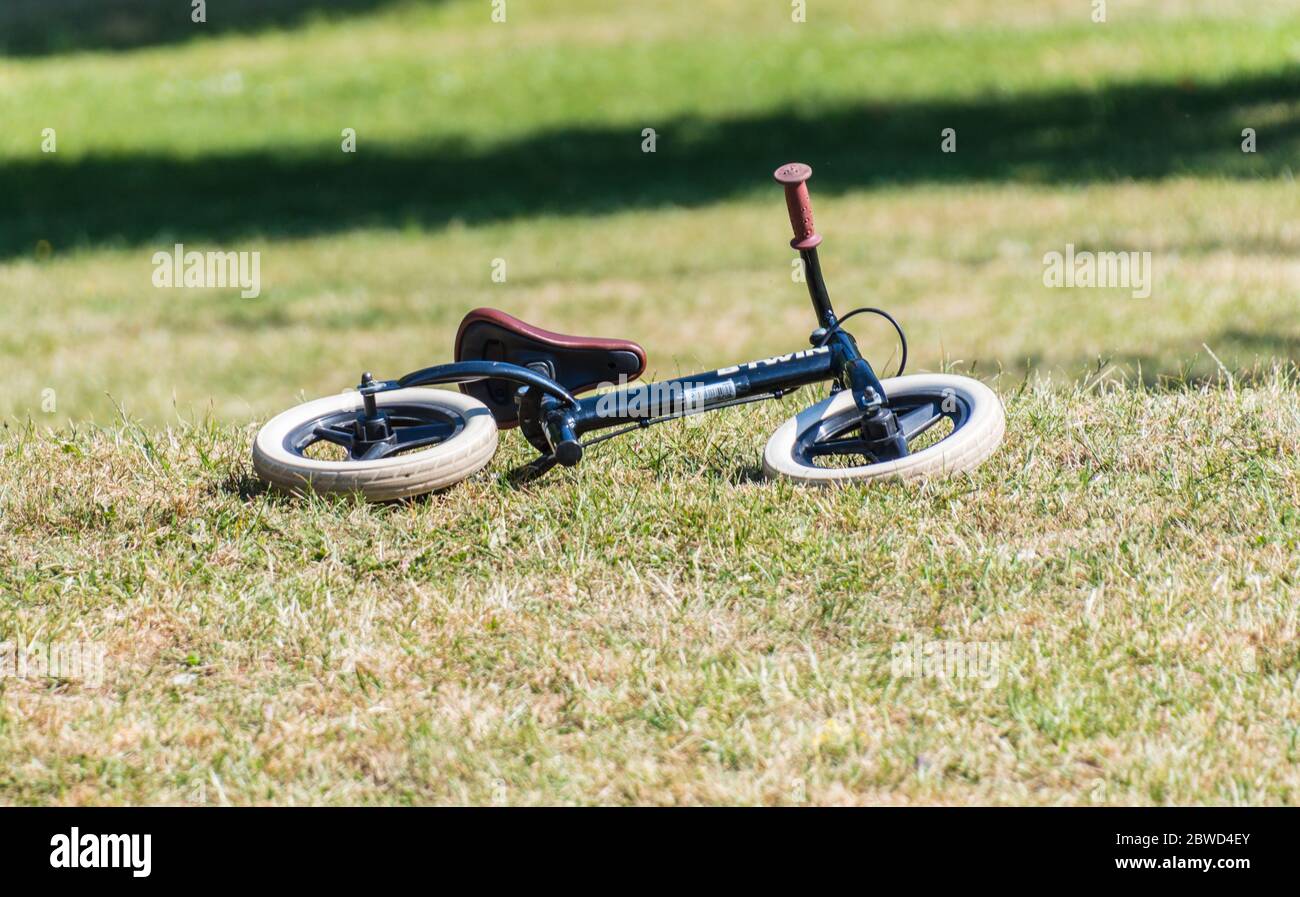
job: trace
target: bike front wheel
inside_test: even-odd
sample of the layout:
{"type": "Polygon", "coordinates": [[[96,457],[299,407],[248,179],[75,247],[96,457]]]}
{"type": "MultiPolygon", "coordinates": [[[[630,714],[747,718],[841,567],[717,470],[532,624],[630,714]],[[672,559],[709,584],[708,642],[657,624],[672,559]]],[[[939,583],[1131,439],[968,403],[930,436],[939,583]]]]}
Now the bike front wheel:
{"type": "Polygon", "coordinates": [[[771,435],[764,452],[764,472],[770,478],[783,477],[811,485],[890,480],[914,480],[943,476],[973,469],[992,455],[1004,438],[1005,414],[998,396],[982,382],[966,377],[943,374],[917,374],[883,380],[887,404],[895,412],[910,453],[897,459],[881,460],[870,455],[860,435],[861,415],[850,390],[841,390],[789,419],[771,435]]]}

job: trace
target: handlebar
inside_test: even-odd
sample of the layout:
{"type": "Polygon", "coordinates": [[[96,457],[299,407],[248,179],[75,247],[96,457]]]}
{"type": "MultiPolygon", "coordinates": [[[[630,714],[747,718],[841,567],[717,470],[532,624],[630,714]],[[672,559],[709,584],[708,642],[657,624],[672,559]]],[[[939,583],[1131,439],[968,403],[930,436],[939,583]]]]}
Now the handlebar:
{"type": "Polygon", "coordinates": [[[822,237],[816,233],[810,197],[806,182],[812,177],[812,168],[804,163],[792,162],[779,167],[774,173],[774,178],[784,186],[787,207],[794,234],[791,246],[800,251],[809,250],[820,244],[822,237]]]}

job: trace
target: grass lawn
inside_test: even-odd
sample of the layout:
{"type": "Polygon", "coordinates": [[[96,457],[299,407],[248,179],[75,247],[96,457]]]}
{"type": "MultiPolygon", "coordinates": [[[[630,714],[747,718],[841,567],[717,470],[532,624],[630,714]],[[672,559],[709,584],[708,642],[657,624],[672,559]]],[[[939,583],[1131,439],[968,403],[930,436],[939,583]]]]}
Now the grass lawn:
{"type": "MultiPolygon", "coordinates": [[[[93,642],[106,647],[104,683],[0,676],[0,801],[12,803],[881,803],[1293,803],[1300,801],[1297,615],[1300,222],[1300,12],[1287,3],[1129,0],[1093,24],[1086,1],[812,2],[801,25],[784,2],[512,2],[498,25],[487,2],[236,4],[208,27],[118,15],[72,0],[58,26],[32,26],[38,5],[19,0],[0,17],[0,412],[0,641],[93,642]],[[529,456],[512,433],[488,470],[448,492],[400,505],[276,498],[259,488],[247,459],[257,422],[297,401],[447,359],[460,316],[488,304],[552,329],[637,338],[659,378],[801,348],[813,321],[802,286],[791,281],[788,221],[771,169],[793,158],[811,163],[826,274],[838,306],[883,305],[908,328],[914,370],[956,370],[986,379],[1007,404],[1005,446],[974,474],[926,485],[812,491],[761,480],[761,446],[780,421],[819,396],[813,391],[600,445],[581,467],[520,487],[508,475],[529,456]],[[180,241],[190,249],[260,251],[263,294],[154,288],[152,256],[180,241]],[[1043,255],[1066,248],[1151,252],[1153,293],[1044,287],[1043,255]],[[961,679],[893,674],[899,644],[979,646],[996,657],[995,675],[961,679]],[[341,153],[341,129],[356,128],[358,153],[341,153]],[[942,129],[956,129],[957,153],[940,152],[942,129]],[[1255,128],[1259,152],[1242,153],[1242,129],[1255,128]],[[656,129],[656,153],[642,153],[643,128],[656,129]]],[[[895,345],[883,327],[853,321],[877,366],[893,370],[895,345]]]]}

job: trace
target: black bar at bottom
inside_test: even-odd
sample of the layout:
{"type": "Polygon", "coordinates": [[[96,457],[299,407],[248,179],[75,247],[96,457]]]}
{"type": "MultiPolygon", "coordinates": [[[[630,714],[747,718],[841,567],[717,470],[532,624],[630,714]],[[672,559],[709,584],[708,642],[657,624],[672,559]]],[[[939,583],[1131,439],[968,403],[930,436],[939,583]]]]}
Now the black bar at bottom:
{"type": "Polygon", "coordinates": [[[726,884],[729,892],[749,882],[767,889],[782,883],[806,886],[828,879],[863,886],[916,878],[917,884],[990,882],[1042,886],[1093,881],[1181,882],[1196,874],[1203,883],[1232,884],[1260,871],[1278,881],[1293,869],[1294,811],[1273,809],[935,809],[628,810],[520,809],[11,809],[0,811],[3,871],[13,889],[34,876],[44,884],[109,882],[190,890],[246,884],[294,888],[366,885],[368,891],[402,881],[440,887],[516,885],[549,888],[568,883],[614,889],[636,882],[726,884]],[[75,836],[78,849],[75,867],[68,852],[75,836]]]}

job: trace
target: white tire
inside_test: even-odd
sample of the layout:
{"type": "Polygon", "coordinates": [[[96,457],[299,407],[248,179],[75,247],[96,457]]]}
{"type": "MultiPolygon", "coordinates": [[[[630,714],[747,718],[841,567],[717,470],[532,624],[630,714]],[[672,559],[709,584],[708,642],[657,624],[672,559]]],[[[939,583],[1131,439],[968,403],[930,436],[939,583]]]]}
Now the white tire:
{"type": "Polygon", "coordinates": [[[253,465],[260,478],[275,488],[295,493],[360,494],[372,502],[415,496],[455,484],[483,468],[491,459],[497,447],[498,429],[490,410],[478,400],[460,393],[430,388],[408,388],[378,393],[376,399],[380,409],[396,405],[417,406],[445,416],[457,426],[454,436],[434,445],[375,460],[323,460],[304,456],[293,444],[295,436],[327,416],[355,412],[362,408],[362,396],[354,391],[301,404],[269,420],[258,433],[253,448],[253,465]]]}
{"type": "Polygon", "coordinates": [[[821,428],[834,429],[836,419],[851,421],[856,411],[851,390],[842,390],[787,420],[770,438],[764,450],[764,473],[770,478],[781,476],[812,485],[883,480],[914,480],[971,470],[992,455],[1001,442],[1005,431],[1004,409],[997,395],[983,383],[967,377],[941,374],[920,374],[887,379],[881,382],[891,405],[924,398],[948,400],[957,411],[954,431],[934,444],[896,460],[851,467],[824,467],[811,463],[806,445],[810,434],[821,428]]]}

